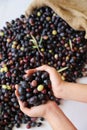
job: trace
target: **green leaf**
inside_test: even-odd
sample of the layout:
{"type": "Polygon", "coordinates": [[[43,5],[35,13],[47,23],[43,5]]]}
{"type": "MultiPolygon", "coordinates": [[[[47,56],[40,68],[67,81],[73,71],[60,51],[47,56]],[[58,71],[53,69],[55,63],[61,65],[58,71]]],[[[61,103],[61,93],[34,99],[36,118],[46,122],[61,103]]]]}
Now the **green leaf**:
{"type": "Polygon", "coordinates": [[[72,51],[72,43],[70,39],[69,38],[69,44],[72,51]]]}
{"type": "Polygon", "coordinates": [[[59,73],[66,70],[67,69],[69,68],[67,67],[65,67],[58,70],[59,73]]]}
{"type": "Polygon", "coordinates": [[[41,36],[39,43],[40,45],[42,42],[43,38],[41,36]]]}
{"type": "Polygon", "coordinates": [[[34,36],[32,34],[31,36],[34,44],[38,45],[36,40],[34,36]]]}
{"type": "Polygon", "coordinates": [[[34,42],[34,40],[32,39],[29,40],[32,42],[34,42]]]}
{"type": "MultiPolygon", "coordinates": [[[[39,46],[34,36],[32,35],[30,36],[33,38],[29,40],[35,45],[31,47],[36,48],[37,48],[37,49],[41,56],[43,56],[43,55],[40,50],[39,47],[39,46]]],[[[41,37],[40,42],[42,42],[42,38],[41,37]]]]}
{"type": "Polygon", "coordinates": [[[31,34],[32,39],[29,40],[35,45],[33,46],[36,46],[38,50],[39,48],[38,44],[34,36],[32,35],[31,34]]]}
{"type": "Polygon", "coordinates": [[[37,49],[37,46],[33,46],[32,45],[33,49],[37,49]]]}
{"type": "Polygon", "coordinates": [[[37,43],[32,39],[30,39],[31,42],[36,46],[37,46],[37,43]]]}

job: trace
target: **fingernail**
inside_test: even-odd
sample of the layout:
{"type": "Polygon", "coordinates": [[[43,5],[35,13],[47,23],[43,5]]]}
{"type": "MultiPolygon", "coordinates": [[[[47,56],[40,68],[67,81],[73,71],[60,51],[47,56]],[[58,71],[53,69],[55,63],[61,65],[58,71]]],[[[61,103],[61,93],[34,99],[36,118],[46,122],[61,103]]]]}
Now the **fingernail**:
{"type": "Polygon", "coordinates": [[[22,76],[25,78],[28,76],[26,75],[22,76]]]}
{"type": "Polygon", "coordinates": [[[18,87],[17,83],[15,86],[16,90],[18,87]]]}
{"type": "Polygon", "coordinates": [[[26,74],[28,70],[25,70],[25,72],[26,74]]]}

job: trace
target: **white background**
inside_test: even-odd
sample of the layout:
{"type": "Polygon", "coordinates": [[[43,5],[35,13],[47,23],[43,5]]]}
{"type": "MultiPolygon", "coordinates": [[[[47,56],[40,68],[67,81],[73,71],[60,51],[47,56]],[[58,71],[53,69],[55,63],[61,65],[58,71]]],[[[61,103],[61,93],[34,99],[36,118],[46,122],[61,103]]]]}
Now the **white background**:
{"type": "MultiPolygon", "coordinates": [[[[62,101],[61,108],[67,116],[73,123],[78,129],[79,130],[87,130],[87,104],[83,103],[76,102],[72,101],[62,101]]],[[[18,17],[22,14],[23,14],[25,10],[29,4],[32,0],[0,0],[0,29],[4,26],[6,21],[11,21],[11,19],[14,19],[18,17]]],[[[51,129],[50,125],[46,122],[44,122],[44,126],[40,128],[33,128],[29,130],[51,130],[51,129]]],[[[81,83],[87,83],[87,78],[83,78],[79,80],[77,80],[81,83]]],[[[25,126],[26,125],[22,125],[22,127],[18,129],[19,130],[27,130],[25,126]]],[[[12,130],[18,130],[15,128],[12,130]]]]}

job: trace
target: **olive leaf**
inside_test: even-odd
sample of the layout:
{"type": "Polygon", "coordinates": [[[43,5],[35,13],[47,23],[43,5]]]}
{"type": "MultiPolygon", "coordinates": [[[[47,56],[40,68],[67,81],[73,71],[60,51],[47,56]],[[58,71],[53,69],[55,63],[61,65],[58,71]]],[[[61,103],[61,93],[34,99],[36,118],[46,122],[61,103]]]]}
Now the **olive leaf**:
{"type": "Polygon", "coordinates": [[[39,48],[38,44],[34,36],[32,35],[31,34],[32,39],[29,40],[34,44],[34,47],[35,45],[38,50],[39,48]]]}
{"type": "Polygon", "coordinates": [[[72,42],[69,38],[69,45],[72,51],[72,42]]]}
{"type": "Polygon", "coordinates": [[[39,43],[39,44],[43,44],[42,43],[43,38],[41,36],[39,43]]]}
{"type": "Polygon", "coordinates": [[[43,43],[42,42],[42,36],[41,38],[38,45],[37,41],[33,35],[31,35],[32,40],[31,38],[30,41],[35,45],[33,46],[32,46],[35,50],[36,48],[42,57],[43,55],[40,50],[39,48],[39,44],[43,43]]]}
{"type": "Polygon", "coordinates": [[[31,46],[35,49],[37,49],[37,47],[35,46],[31,46]]]}
{"type": "Polygon", "coordinates": [[[67,69],[69,68],[67,67],[65,67],[60,69],[56,72],[60,72],[59,73],[66,70],[67,69]]]}

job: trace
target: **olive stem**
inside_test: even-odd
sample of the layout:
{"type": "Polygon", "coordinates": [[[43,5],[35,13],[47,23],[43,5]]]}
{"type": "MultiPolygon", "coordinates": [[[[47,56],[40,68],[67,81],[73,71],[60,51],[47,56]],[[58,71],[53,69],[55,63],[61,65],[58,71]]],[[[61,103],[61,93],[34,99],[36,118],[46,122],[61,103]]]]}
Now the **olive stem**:
{"type": "MultiPolygon", "coordinates": [[[[40,50],[39,47],[38,43],[37,42],[37,41],[33,35],[30,36],[33,38],[29,40],[34,44],[33,48],[37,48],[37,49],[41,56],[43,56],[43,55],[40,50]]],[[[42,42],[42,36],[39,43],[41,44],[42,42]]]]}
{"type": "Polygon", "coordinates": [[[60,73],[61,72],[66,70],[67,69],[69,68],[67,67],[63,67],[65,68],[62,68],[56,71],[60,73]]]}

